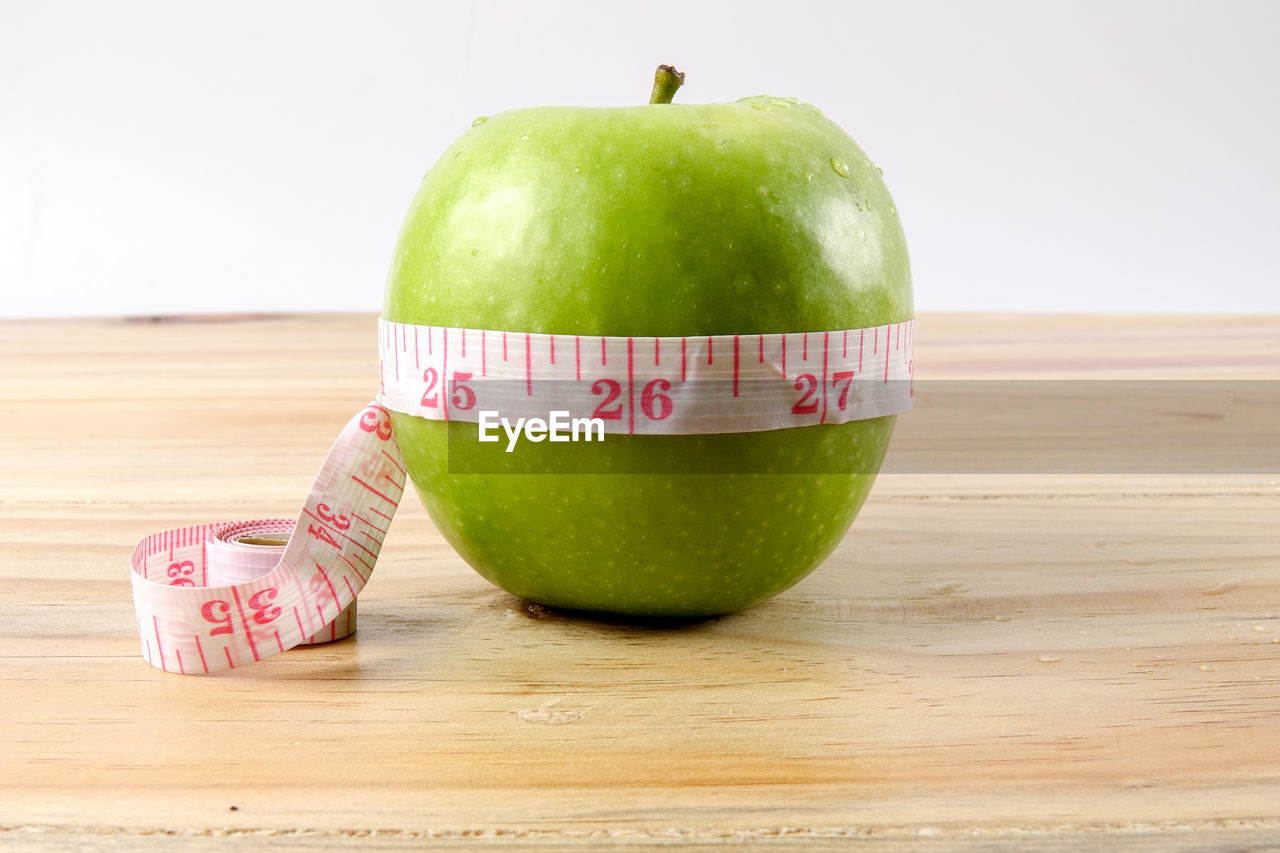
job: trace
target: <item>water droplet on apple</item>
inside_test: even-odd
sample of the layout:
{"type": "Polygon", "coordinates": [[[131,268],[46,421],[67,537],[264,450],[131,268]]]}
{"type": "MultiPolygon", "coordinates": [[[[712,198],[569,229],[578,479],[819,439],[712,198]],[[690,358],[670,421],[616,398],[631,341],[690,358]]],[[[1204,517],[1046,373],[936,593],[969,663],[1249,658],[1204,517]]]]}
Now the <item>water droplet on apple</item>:
{"type": "Polygon", "coordinates": [[[472,256],[476,256],[478,253],[478,248],[473,248],[470,253],[472,256]]]}
{"type": "Polygon", "coordinates": [[[812,172],[806,172],[805,174],[806,180],[806,182],[811,182],[814,176],[812,172]]]}
{"type": "Polygon", "coordinates": [[[522,141],[526,141],[530,139],[530,137],[528,134],[524,134],[520,137],[522,141]]]}
{"type": "Polygon", "coordinates": [[[484,123],[488,120],[487,116],[482,115],[475,118],[472,122],[470,127],[476,127],[484,123]]]}
{"type": "Polygon", "coordinates": [[[751,109],[766,111],[769,109],[768,105],[760,103],[755,103],[751,104],[751,109]]]}
{"type": "Polygon", "coordinates": [[[849,177],[850,173],[849,167],[845,161],[837,157],[832,157],[830,160],[830,165],[836,173],[842,177],[849,177]]]}

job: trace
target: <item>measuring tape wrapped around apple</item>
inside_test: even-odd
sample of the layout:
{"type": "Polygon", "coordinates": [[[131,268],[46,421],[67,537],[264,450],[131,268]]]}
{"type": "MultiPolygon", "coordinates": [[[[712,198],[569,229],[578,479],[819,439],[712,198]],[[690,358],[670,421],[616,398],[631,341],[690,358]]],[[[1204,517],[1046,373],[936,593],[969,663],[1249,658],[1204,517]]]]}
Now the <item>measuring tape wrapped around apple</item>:
{"type": "Polygon", "coordinates": [[[673,106],[670,96],[684,77],[663,66],[649,106],[612,109],[522,109],[477,122],[433,167],[412,205],[398,244],[379,330],[380,378],[378,398],[349,421],[326,457],[297,519],[200,525],[148,536],[134,551],[131,576],[143,655],[169,673],[208,673],[248,664],[302,643],[337,640],[355,631],[355,599],[370,577],[407,479],[411,478],[439,530],[476,571],[513,594],[553,607],[640,615],[694,617],[741,610],[793,584],[819,564],[846,532],[872,485],[898,414],[911,409],[914,330],[906,252],[896,210],[876,169],[851,139],[813,108],[790,99],[752,98],[732,104],[673,106]]]}

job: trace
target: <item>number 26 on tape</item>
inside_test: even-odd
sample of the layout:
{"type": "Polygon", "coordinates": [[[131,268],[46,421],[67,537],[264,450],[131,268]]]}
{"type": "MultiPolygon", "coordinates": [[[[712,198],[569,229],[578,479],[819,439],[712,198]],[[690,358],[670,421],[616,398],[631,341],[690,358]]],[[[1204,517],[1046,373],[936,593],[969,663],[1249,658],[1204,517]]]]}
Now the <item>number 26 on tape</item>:
{"type": "MultiPolygon", "coordinates": [[[[474,408],[477,402],[477,398],[473,389],[463,383],[473,379],[473,372],[453,371],[449,389],[451,395],[450,402],[454,408],[465,411],[474,408]]],[[[425,389],[421,399],[422,406],[429,408],[439,408],[439,395],[436,390],[439,379],[437,371],[432,367],[427,367],[424,372],[425,389]]]]}
{"type": "MultiPolygon", "coordinates": [[[[672,399],[667,395],[659,392],[670,390],[671,384],[667,379],[653,379],[644,386],[641,395],[640,408],[644,416],[655,421],[665,420],[672,414],[674,407],[672,399]]],[[[609,378],[601,378],[592,383],[592,394],[606,398],[594,410],[593,417],[605,420],[622,420],[622,402],[618,400],[621,394],[621,383],[617,380],[609,378]],[[617,400],[616,407],[607,408],[617,400]]]]}

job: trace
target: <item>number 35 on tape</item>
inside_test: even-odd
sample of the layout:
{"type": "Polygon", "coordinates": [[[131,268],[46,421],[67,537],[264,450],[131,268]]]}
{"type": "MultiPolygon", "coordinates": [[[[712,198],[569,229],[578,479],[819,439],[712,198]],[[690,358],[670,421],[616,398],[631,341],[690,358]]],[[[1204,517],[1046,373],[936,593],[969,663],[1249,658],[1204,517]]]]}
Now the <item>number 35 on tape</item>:
{"type": "Polygon", "coordinates": [[[405,467],[392,430],[389,410],[439,420],[478,422],[481,411],[492,410],[505,418],[544,417],[554,410],[602,421],[605,432],[631,434],[743,432],[839,423],[900,413],[911,409],[913,321],[862,329],[788,334],[650,338],[550,335],[408,325],[379,321],[380,394],[340,432],[313,483],[298,518],[207,524],[156,533],[141,541],[133,553],[131,578],[143,656],[154,666],[173,673],[210,673],[249,664],[298,645],[343,638],[354,630],[356,597],[369,579],[405,487],[405,467]]]}

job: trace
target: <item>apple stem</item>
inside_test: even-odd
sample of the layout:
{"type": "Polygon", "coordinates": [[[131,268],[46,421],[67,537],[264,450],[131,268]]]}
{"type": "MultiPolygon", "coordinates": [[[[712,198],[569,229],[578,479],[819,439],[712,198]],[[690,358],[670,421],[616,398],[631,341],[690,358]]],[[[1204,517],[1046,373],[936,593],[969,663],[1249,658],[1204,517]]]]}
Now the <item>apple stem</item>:
{"type": "Polygon", "coordinates": [[[675,93],[684,82],[685,74],[676,70],[672,65],[659,65],[655,74],[654,83],[649,104],[670,104],[675,93]]]}

